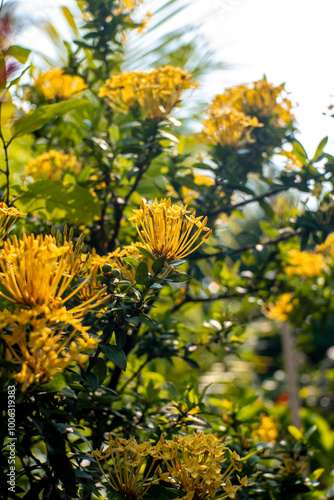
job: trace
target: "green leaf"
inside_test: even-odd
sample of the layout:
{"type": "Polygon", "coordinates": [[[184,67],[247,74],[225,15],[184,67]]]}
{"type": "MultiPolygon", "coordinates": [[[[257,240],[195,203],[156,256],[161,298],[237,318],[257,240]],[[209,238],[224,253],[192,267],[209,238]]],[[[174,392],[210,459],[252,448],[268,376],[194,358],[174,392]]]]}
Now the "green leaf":
{"type": "Polygon", "coordinates": [[[25,64],[31,52],[32,51],[28,49],[17,45],[12,45],[6,50],[5,54],[6,56],[10,56],[14,58],[20,62],[20,63],[25,64]]]}
{"type": "Polygon", "coordinates": [[[137,248],[144,257],[150,259],[150,260],[154,260],[155,259],[153,255],[145,248],[141,247],[137,247],[137,248]]]}
{"type": "Polygon", "coordinates": [[[312,161],[315,162],[319,159],[322,154],[323,150],[327,144],[328,140],[328,137],[324,137],[320,142],[316,150],[314,157],[312,161]]]}
{"type": "Polygon", "coordinates": [[[148,268],[146,263],[145,262],[141,262],[138,266],[137,268],[135,277],[137,285],[138,284],[143,285],[147,284],[148,280],[149,280],[148,275],[148,268]]]}
{"type": "Polygon", "coordinates": [[[165,256],[161,256],[153,262],[152,269],[154,273],[155,274],[159,274],[162,270],[164,267],[165,260],[165,256]]]}
{"type": "Polygon", "coordinates": [[[267,222],[262,220],[261,222],[260,220],[260,225],[262,232],[269,236],[271,238],[275,238],[277,235],[277,231],[272,225],[267,222]]]}
{"type": "Polygon", "coordinates": [[[64,377],[63,373],[58,373],[53,379],[42,385],[42,390],[45,391],[51,392],[55,392],[59,391],[68,385],[68,381],[64,377]]]}
{"type": "Polygon", "coordinates": [[[185,263],[187,261],[183,259],[177,259],[179,260],[175,260],[168,263],[171,266],[176,267],[181,265],[185,263]]]}
{"type": "Polygon", "coordinates": [[[139,262],[135,259],[130,257],[123,257],[123,260],[132,267],[137,268],[139,266],[139,262]]]}
{"type": "Polygon", "coordinates": [[[63,102],[42,106],[35,110],[29,112],[14,123],[11,130],[13,137],[19,137],[37,130],[43,127],[47,123],[56,117],[78,108],[87,104],[84,99],[72,99],[63,102]]]}
{"type": "Polygon", "coordinates": [[[32,418],[38,430],[45,440],[47,449],[47,455],[55,477],[61,481],[69,494],[75,496],[76,496],[75,474],[71,462],[67,456],[66,453],[65,441],[61,433],[54,424],[34,418],[32,418]]]}
{"type": "Polygon", "coordinates": [[[308,159],[307,154],[304,148],[300,142],[296,140],[294,140],[293,145],[293,151],[301,162],[304,164],[306,163],[307,159],[308,159]]]}
{"type": "Polygon", "coordinates": [[[289,433],[298,441],[302,441],[303,439],[303,435],[299,429],[294,426],[290,425],[289,424],[288,429],[289,433]]]}
{"type": "Polygon", "coordinates": [[[100,357],[98,357],[94,366],[93,369],[94,374],[98,377],[99,383],[99,385],[102,384],[105,379],[107,375],[107,367],[104,359],[100,357]]]}
{"type": "Polygon", "coordinates": [[[163,278],[165,282],[166,281],[170,282],[179,283],[186,282],[191,280],[191,277],[185,273],[179,273],[175,274],[172,274],[166,278],[163,278]]]}
{"type": "Polygon", "coordinates": [[[167,382],[167,380],[164,385],[165,385],[166,389],[175,401],[178,402],[179,398],[180,397],[179,392],[175,385],[171,382],[167,382]]]}
{"type": "Polygon", "coordinates": [[[323,473],[325,469],[321,468],[314,470],[309,477],[310,477],[311,481],[317,481],[323,473]]]}
{"type": "Polygon", "coordinates": [[[126,342],[126,332],[122,329],[117,329],[115,330],[116,344],[117,348],[120,350],[123,348],[126,342]]]}
{"type": "Polygon", "coordinates": [[[317,425],[314,425],[310,427],[305,433],[305,440],[308,440],[311,435],[317,430],[317,425]]]}
{"type": "Polygon", "coordinates": [[[60,223],[67,222],[75,224],[79,224],[91,221],[100,217],[101,208],[100,201],[90,193],[88,189],[72,184],[65,185],[60,181],[43,180],[32,183],[26,186],[13,186],[12,193],[20,197],[16,203],[17,208],[22,211],[38,215],[55,223],[60,223]]]}
{"type": "Polygon", "coordinates": [[[89,372],[91,373],[87,373],[83,374],[83,376],[93,391],[95,392],[98,387],[99,383],[99,379],[97,375],[95,373],[89,372]]]}
{"type": "Polygon", "coordinates": [[[123,350],[118,349],[116,345],[101,345],[100,343],[100,347],[102,351],[107,357],[110,361],[111,361],[118,367],[124,371],[126,370],[127,361],[126,358],[125,354],[123,350]]]}
{"type": "Polygon", "coordinates": [[[199,364],[195,361],[190,358],[186,357],[184,358],[183,358],[186,363],[193,369],[199,370],[200,368],[199,364]]]}
{"type": "Polygon", "coordinates": [[[273,220],[275,217],[275,213],[269,203],[264,200],[260,200],[259,203],[265,214],[268,218],[269,220],[273,220]]]}

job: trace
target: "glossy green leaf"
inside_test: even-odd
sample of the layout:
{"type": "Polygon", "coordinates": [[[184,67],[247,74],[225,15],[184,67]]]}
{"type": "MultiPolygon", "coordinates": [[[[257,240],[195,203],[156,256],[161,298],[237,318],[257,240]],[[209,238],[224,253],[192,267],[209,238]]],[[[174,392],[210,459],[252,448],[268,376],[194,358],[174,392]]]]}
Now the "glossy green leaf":
{"type": "Polygon", "coordinates": [[[141,247],[137,247],[137,248],[144,257],[149,259],[154,260],[154,256],[145,248],[141,247]]]}
{"type": "Polygon", "coordinates": [[[139,266],[139,262],[135,259],[130,257],[123,257],[123,260],[132,267],[137,268],[139,266]]]}
{"type": "Polygon", "coordinates": [[[25,64],[31,52],[32,51],[28,49],[17,45],[12,45],[7,49],[5,54],[6,56],[10,56],[14,58],[20,62],[20,63],[25,64]]]}
{"type": "Polygon", "coordinates": [[[118,367],[123,370],[126,370],[127,361],[126,358],[124,351],[120,349],[118,349],[116,345],[101,345],[100,343],[100,347],[102,351],[107,357],[110,361],[111,361],[118,367]]]}
{"type": "Polygon", "coordinates": [[[322,139],[317,147],[314,157],[312,161],[314,161],[314,162],[318,160],[322,154],[324,149],[328,142],[328,137],[326,137],[322,139]]]}
{"type": "Polygon", "coordinates": [[[135,277],[137,285],[138,284],[143,285],[147,284],[149,278],[148,277],[148,268],[146,263],[145,262],[141,262],[138,266],[137,268],[135,277]]]}
{"type": "Polygon", "coordinates": [[[155,274],[159,274],[162,270],[164,268],[165,258],[164,256],[161,256],[153,262],[152,269],[155,274]]]}
{"type": "Polygon", "coordinates": [[[100,217],[101,207],[99,200],[90,193],[88,189],[72,184],[65,185],[58,181],[45,180],[35,182],[26,186],[13,186],[12,193],[20,197],[16,203],[17,208],[23,212],[38,215],[55,223],[60,223],[67,222],[77,224],[95,220],[100,217]]]}
{"type": "Polygon", "coordinates": [[[299,429],[292,425],[289,425],[288,428],[289,433],[298,441],[302,441],[303,439],[303,435],[299,429]]]}
{"type": "Polygon", "coordinates": [[[13,137],[19,137],[37,130],[56,117],[67,113],[82,106],[86,105],[86,101],[82,99],[72,99],[58,103],[42,106],[26,114],[14,123],[11,130],[13,137]]]}

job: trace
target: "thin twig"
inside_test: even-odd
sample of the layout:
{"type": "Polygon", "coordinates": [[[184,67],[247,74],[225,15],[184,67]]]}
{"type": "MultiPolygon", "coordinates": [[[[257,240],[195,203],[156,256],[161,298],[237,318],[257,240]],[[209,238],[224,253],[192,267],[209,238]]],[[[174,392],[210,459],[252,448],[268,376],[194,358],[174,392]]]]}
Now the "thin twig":
{"type": "MultiPolygon", "coordinates": [[[[296,236],[300,235],[303,230],[304,229],[300,228],[295,231],[286,233],[274,239],[262,242],[259,242],[234,249],[222,250],[218,252],[210,254],[205,254],[195,255],[194,259],[199,260],[204,258],[207,259],[213,257],[223,258],[225,257],[234,255],[249,250],[254,249],[258,246],[267,246],[278,243],[282,241],[290,239],[296,236]]],[[[190,261],[193,257],[189,257],[190,261]]]]}

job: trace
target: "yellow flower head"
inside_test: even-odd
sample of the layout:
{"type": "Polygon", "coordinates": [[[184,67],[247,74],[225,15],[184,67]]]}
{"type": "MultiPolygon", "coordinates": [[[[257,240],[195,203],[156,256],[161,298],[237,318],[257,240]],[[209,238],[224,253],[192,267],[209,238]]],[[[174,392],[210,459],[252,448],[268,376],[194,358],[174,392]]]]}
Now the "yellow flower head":
{"type": "Polygon", "coordinates": [[[20,366],[22,370],[12,375],[15,380],[22,384],[21,391],[26,391],[29,386],[35,383],[41,384],[50,380],[74,362],[82,366],[88,359],[88,355],[82,351],[96,348],[99,339],[89,337],[85,327],[81,332],[80,336],[74,337],[76,330],[75,328],[70,335],[60,332],[59,325],[53,326],[51,321],[47,318],[37,319],[19,312],[11,313],[6,310],[0,313],[0,335],[6,343],[8,349],[6,359],[20,366]],[[10,327],[11,333],[7,333],[10,327]]]}
{"type": "Polygon", "coordinates": [[[306,278],[318,277],[324,269],[325,265],[325,260],[323,255],[311,252],[301,251],[296,249],[292,249],[287,252],[289,263],[284,266],[284,271],[288,277],[295,276],[306,278]]]}
{"type": "Polygon", "coordinates": [[[133,215],[130,219],[135,225],[138,233],[142,241],[154,256],[164,255],[166,262],[184,258],[197,249],[211,234],[212,230],[206,227],[207,217],[203,218],[203,216],[197,217],[194,211],[191,215],[189,210],[185,207],[175,205],[171,205],[171,200],[162,199],[159,203],[156,198],[153,204],[149,205],[142,201],[141,209],[133,211],[133,215]],[[198,239],[202,232],[206,232],[206,234],[198,244],[198,239]]]}
{"type": "Polygon", "coordinates": [[[114,438],[110,433],[107,446],[100,451],[97,450],[92,452],[92,456],[97,462],[103,476],[110,486],[114,491],[123,493],[126,497],[136,500],[143,498],[154,481],[155,476],[159,473],[159,469],[156,464],[157,460],[155,457],[146,475],[142,473],[145,462],[151,454],[153,449],[151,443],[147,442],[138,444],[134,437],[128,439],[114,438]]]}
{"type": "Polygon", "coordinates": [[[24,173],[25,175],[29,175],[36,179],[40,178],[41,179],[60,180],[66,172],[77,174],[80,170],[80,166],[75,156],[66,154],[61,151],[51,150],[40,155],[35,159],[31,161],[25,166],[24,173]]]}
{"type": "Polygon", "coordinates": [[[280,85],[276,87],[264,78],[262,80],[256,81],[249,84],[242,84],[226,89],[224,93],[216,96],[212,106],[224,107],[228,106],[249,116],[258,118],[260,122],[264,119],[271,119],[272,123],[277,127],[288,127],[294,120],[294,115],[291,113],[292,105],[291,101],[287,98],[284,84],[280,85]]]}
{"type": "Polygon", "coordinates": [[[137,71],[125,72],[113,76],[100,88],[99,97],[106,97],[108,104],[113,108],[122,113],[126,113],[132,108],[139,107],[146,118],[153,119],[163,120],[178,103],[183,93],[187,89],[191,89],[197,86],[191,79],[192,75],[180,68],[166,65],[148,72],[137,71]]]}
{"type": "Polygon", "coordinates": [[[287,151],[281,150],[280,155],[286,158],[287,160],[285,167],[286,170],[298,170],[302,169],[303,165],[303,163],[301,162],[293,151],[287,151]]]}
{"type": "Polygon", "coordinates": [[[299,302],[297,298],[293,298],[292,294],[288,293],[284,293],[278,297],[274,304],[269,304],[269,311],[266,313],[269,318],[282,322],[287,321],[289,315],[293,310],[295,306],[299,302]]]}
{"type": "Polygon", "coordinates": [[[136,8],[143,3],[144,0],[119,0],[119,5],[116,12],[123,13],[131,11],[136,8]]]}
{"type": "MultiPolygon", "coordinates": [[[[138,249],[138,245],[145,248],[147,245],[141,245],[137,243],[132,243],[131,245],[127,245],[123,247],[115,249],[117,250],[108,254],[112,267],[119,269],[124,279],[128,280],[132,282],[135,281],[135,275],[136,269],[127,264],[123,259],[125,257],[129,257],[133,258],[139,262],[143,261],[144,257],[138,249]]],[[[152,261],[149,259],[147,263],[149,272],[152,273],[152,261]]]]}
{"type": "Polygon", "coordinates": [[[331,258],[332,259],[334,259],[334,231],[327,236],[327,237],[324,243],[317,245],[316,250],[316,251],[321,253],[331,258]]]}
{"type": "Polygon", "coordinates": [[[253,141],[251,134],[255,127],[262,127],[262,124],[259,123],[256,117],[247,116],[242,112],[229,107],[221,106],[214,102],[209,108],[207,112],[208,117],[203,122],[203,134],[213,143],[217,143],[223,146],[228,146],[232,148],[237,148],[253,141]]]}
{"type": "Polygon", "coordinates": [[[260,441],[264,441],[275,444],[278,436],[278,423],[273,417],[262,414],[260,416],[260,424],[253,432],[253,437],[254,441],[258,442],[260,441]]]}
{"type": "Polygon", "coordinates": [[[68,99],[78,94],[88,87],[87,86],[82,78],[78,76],[69,75],[64,73],[64,70],[57,68],[41,73],[35,80],[34,85],[37,91],[43,94],[44,98],[48,100],[63,99],[68,99]]]}
{"type": "Polygon", "coordinates": [[[2,245],[3,241],[6,237],[14,224],[19,217],[23,217],[27,214],[23,214],[13,207],[8,207],[3,201],[0,205],[0,244],[2,245]]]}
{"type": "MultiPolygon", "coordinates": [[[[64,241],[64,245],[57,245],[56,237],[50,236],[24,236],[19,242],[15,236],[12,242],[8,239],[0,253],[0,267],[1,271],[0,282],[5,289],[6,293],[0,292],[1,295],[11,302],[34,308],[42,305],[52,311],[62,308],[68,300],[78,293],[94,273],[93,270],[81,284],[66,294],[71,283],[79,269],[81,261],[79,252],[74,249],[71,241],[64,241]]],[[[101,302],[99,297],[104,290],[100,290],[87,302],[75,307],[74,310],[88,310],[101,302]]]]}
{"type": "Polygon", "coordinates": [[[159,459],[163,459],[166,465],[168,472],[161,475],[163,480],[178,484],[185,494],[184,499],[188,499],[194,498],[198,500],[205,500],[211,498],[216,498],[217,489],[222,487],[224,494],[218,499],[228,498],[230,493],[238,491],[241,487],[247,485],[243,477],[243,484],[233,486],[229,478],[234,470],[238,470],[237,461],[241,459],[235,453],[230,451],[223,441],[212,434],[205,434],[201,432],[188,436],[173,436],[173,440],[164,440],[162,437],[157,444],[153,452],[153,456],[159,459]],[[230,464],[224,472],[222,469],[222,464],[226,463],[228,456],[230,460],[230,464]]]}

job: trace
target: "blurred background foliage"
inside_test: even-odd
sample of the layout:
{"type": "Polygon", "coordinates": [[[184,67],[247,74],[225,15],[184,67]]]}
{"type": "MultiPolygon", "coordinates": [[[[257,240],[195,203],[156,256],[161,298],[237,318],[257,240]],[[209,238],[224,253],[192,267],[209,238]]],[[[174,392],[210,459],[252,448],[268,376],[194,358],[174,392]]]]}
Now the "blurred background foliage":
{"type": "MultiPolygon", "coordinates": [[[[211,238],[178,268],[192,277],[190,281],[167,284],[147,306],[151,321],[136,317],[122,329],[127,340],[122,346],[127,357],[127,371],[111,356],[102,356],[92,372],[110,390],[98,391],[93,380],[87,381],[91,388],[74,396],[71,386],[61,387],[58,397],[51,385],[43,403],[56,421],[57,398],[66,398],[65,408],[75,415],[73,425],[83,425],[76,451],[88,452],[82,444],[88,437],[94,449],[100,446],[106,431],[136,438],[158,440],[161,434],[196,429],[210,429],[220,435],[227,433],[239,455],[250,457],[242,470],[256,485],[238,492],[237,498],[334,498],[334,469],[334,345],[333,336],[334,306],[332,296],[334,278],[333,157],[326,153],[326,137],[320,144],[312,159],[295,138],[296,126],[284,85],[276,88],[265,79],[222,92],[219,99],[209,104],[201,91],[201,82],[215,71],[224,72],[206,40],[191,26],[173,27],[174,17],[182,12],[186,21],[187,4],[176,0],[145,3],[129,13],[112,0],[79,0],[72,11],[67,7],[56,8],[56,19],[41,19],[38,38],[53,46],[52,56],[11,43],[30,27],[15,4],[5,2],[0,16],[15,15],[7,41],[1,30],[1,65],[5,64],[5,77],[1,89],[11,84],[10,92],[1,98],[1,131],[4,147],[0,153],[2,198],[29,216],[18,221],[12,233],[49,233],[52,226],[61,231],[66,223],[74,228],[74,239],[83,231],[87,250],[104,256],[139,239],[128,219],[144,197],[146,201],[170,197],[174,203],[183,204],[208,218],[207,226],[214,229],[211,238]],[[148,119],[139,105],[130,107],[125,114],[98,94],[107,79],[122,72],[145,71],[165,65],[179,66],[191,73],[199,88],[185,90],[181,104],[162,119],[148,119]],[[289,361],[282,350],[282,324],[289,324],[289,334],[295,345],[289,361]],[[52,68],[62,68],[63,73],[45,87],[40,75],[52,68]],[[81,78],[73,92],[65,96],[63,75],[81,78]],[[298,393],[293,395],[286,369],[289,362],[294,366],[298,393]],[[290,411],[296,404],[301,421],[294,421],[290,411]],[[287,456],[294,459],[294,468],[289,470],[287,456]],[[52,95],[44,89],[56,89],[52,95]]],[[[77,467],[81,498],[97,498],[96,471],[77,467]]],[[[38,498],[68,498],[55,486],[38,490],[38,498]]],[[[22,474],[20,498],[34,498],[26,492],[30,481],[22,474]]],[[[45,455],[45,447],[31,429],[38,455],[45,455]]],[[[55,478],[65,482],[58,470],[55,478]]]]}

